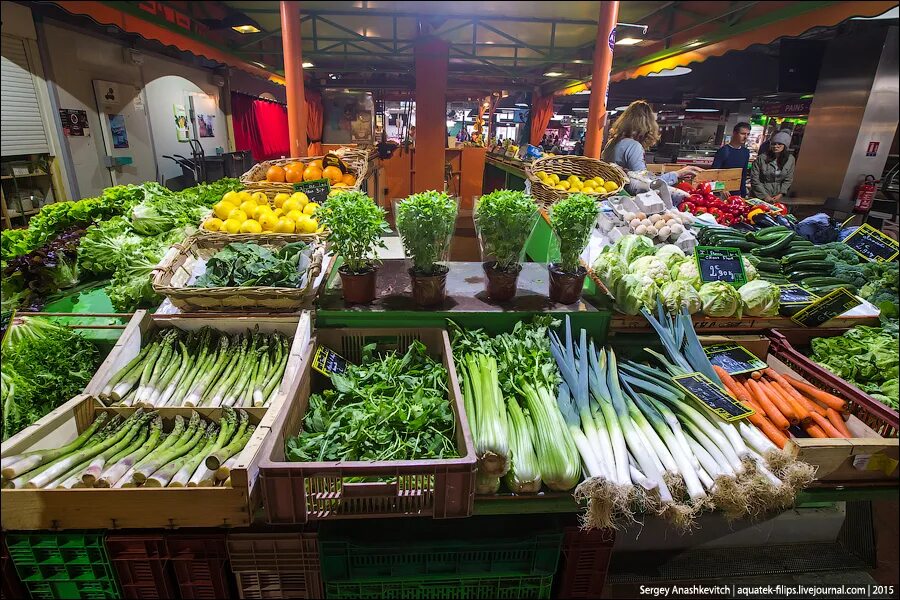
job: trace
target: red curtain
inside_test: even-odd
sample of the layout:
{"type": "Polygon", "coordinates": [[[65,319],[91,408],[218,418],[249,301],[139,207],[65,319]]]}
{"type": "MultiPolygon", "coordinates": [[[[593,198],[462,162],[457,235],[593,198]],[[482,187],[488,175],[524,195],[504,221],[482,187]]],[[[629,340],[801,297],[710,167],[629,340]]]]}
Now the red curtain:
{"type": "Polygon", "coordinates": [[[536,146],[541,142],[542,137],[545,132],[553,113],[553,96],[544,96],[534,95],[532,102],[531,113],[530,144],[536,146]]]}
{"type": "Polygon", "coordinates": [[[308,156],[318,156],[322,154],[322,139],[324,122],[323,115],[324,111],[321,93],[315,90],[306,89],[305,94],[306,98],[307,120],[308,156]]]}
{"type": "Polygon", "coordinates": [[[244,94],[232,92],[231,100],[236,150],[251,150],[254,160],[258,162],[290,155],[287,112],[286,107],[274,102],[260,99],[244,94]]]}

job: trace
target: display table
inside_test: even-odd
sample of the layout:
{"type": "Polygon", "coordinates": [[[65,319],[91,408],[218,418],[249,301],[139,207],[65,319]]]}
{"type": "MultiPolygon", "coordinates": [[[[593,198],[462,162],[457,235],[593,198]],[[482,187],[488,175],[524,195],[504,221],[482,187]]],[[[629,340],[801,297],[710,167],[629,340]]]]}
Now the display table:
{"type": "Polygon", "coordinates": [[[483,192],[488,193],[499,189],[524,190],[526,178],[523,161],[489,153],[486,157],[483,192]]]}

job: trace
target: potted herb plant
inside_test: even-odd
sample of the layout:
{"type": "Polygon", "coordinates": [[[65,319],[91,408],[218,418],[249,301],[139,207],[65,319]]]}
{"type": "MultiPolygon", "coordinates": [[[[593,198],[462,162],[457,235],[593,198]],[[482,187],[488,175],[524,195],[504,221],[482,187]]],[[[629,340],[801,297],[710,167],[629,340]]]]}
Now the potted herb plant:
{"type": "Polygon", "coordinates": [[[558,246],[559,261],[548,265],[550,283],[549,296],[552,301],[564,304],[574,303],[580,297],[587,271],[580,263],[580,257],[589,240],[591,232],[597,217],[598,209],[594,198],[586,194],[577,193],[568,195],[553,205],[550,212],[550,225],[558,246]]]}
{"type": "Polygon", "coordinates": [[[515,296],[517,279],[521,269],[520,263],[525,245],[536,223],[539,213],[536,204],[522,191],[498,190],[480,198],[475,210],[474,218],[484,260],[483,267],[487,280],[487,294],[494,301],[506,301],[515,296]]]}
{"type": "Polygon", "coordinates": [[[395,208],[397,229],[402,241],[406,255],[413,262],[409,272],[412,282],[412,291],[415,302],[421,306],[430,306],[442,302],[445,296],[446,278],[449,268],[445,265],[438,263],[446,257],[456,220],[457,206],[456,201],[443,192],[428,191],[412,195],[398,203],[395,208]]]}
{"type": "Polygon", "coordinates": [[[338,194],[329,198],[318,214],[324,227],[330,231],[328,240],[333,252],[342,257],[344,263],[339,269],[344,299],[349,303],[365,304],[374,300],[377,270],[375,252],[377,248],[386,248],[381,236],[389,230],[384,217],[384,210],[378,206],[364,193],[355,191],[338,194]]]}

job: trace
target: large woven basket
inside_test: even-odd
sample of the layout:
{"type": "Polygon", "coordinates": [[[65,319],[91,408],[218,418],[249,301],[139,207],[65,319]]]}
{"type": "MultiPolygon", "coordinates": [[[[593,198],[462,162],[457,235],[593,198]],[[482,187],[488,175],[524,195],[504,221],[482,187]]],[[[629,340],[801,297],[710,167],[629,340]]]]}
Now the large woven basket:
{"type": "Polygon", "coordinates": [[[323,269],[324,255],[324,244],[314,241],[305,284],[303,288],[259,287],[230,287],[208,288],[188,287],[187,283],[198,260],[207,260],[231,242],[252,242],[272,249],[279,248],[293,241],[299,241],[300,236],[257,234],[237,234],[214,238],[195,234],[171,248],[155,271],[152,283],[154,291],[168,298],[174,306],[185,312],[270,311],[288,311],[292,312],[311,307],[316,293],[316,281],[323,269]]]}
{"type": "MultiPolygon", "coordinates": [[[[287,158],[265,161],[258,163],[241,176],[240,180],[243,186],[250,191],[264,191],[268,194],[283,192],[290,193],[294,191],[292,183],[267,182],[265,178],[267,170],[272,166],[279,166],[283,167],[290,163],[300,162],[306,164],[323,159],[322,155],[315,157],[287,158]]],[[[366,176],[368,168],[368,151],[351,148],[342,148],[335,152],[345,164],[350,172],[357,178],[353,186],[348,186],[342,189],[359,190],[366,176]]]]}
{"type": "Polygon", "coordinates": [[[544,184],[535,174],[541,171],[559,176],[562,181],[572,175],[585,179],[600,176],[606,181],[615,181],[618,185],[617,190],[594,193],[599,199],[620,193],[624,186],[629,180],[624,171],[617,165],[586,157],[581,156],[561,155],[540,158],[525,166],[526,175],[531,187],[531,196],[546,209],[572,192],[564,190],[558,190],[544,184]]]}

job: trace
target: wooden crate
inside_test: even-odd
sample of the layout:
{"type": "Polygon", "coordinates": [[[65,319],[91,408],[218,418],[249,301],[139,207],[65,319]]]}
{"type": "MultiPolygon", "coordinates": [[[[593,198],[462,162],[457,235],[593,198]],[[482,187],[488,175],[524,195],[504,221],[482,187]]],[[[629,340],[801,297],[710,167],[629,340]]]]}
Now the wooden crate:
{"type": "MultiPolygon", "coordinates": [[[[741,187],[741,182],[743,175],[743,169],[739,168],[730,168],[728,169],[705,169],[694,176],[693,182],[714,182],[714,191],[722,191],[739,190],[741,187]]],[[[659,174],[680,170],[686,166],[682,164],[647,164],[647,170],[652,173],[659,174]]]]}

